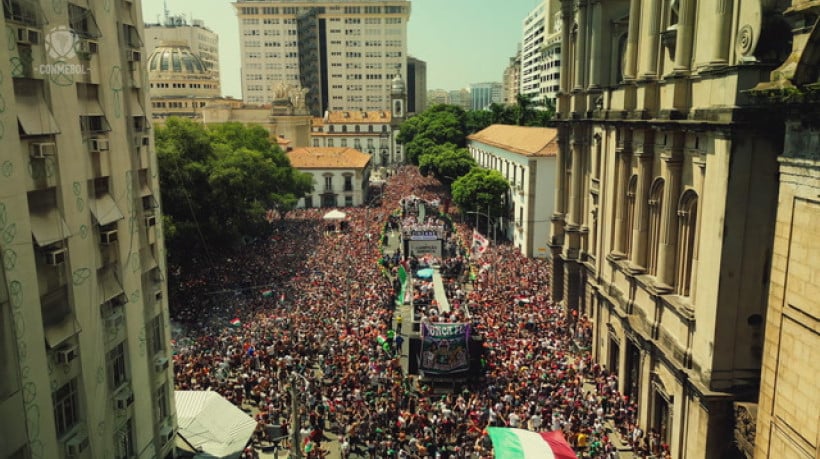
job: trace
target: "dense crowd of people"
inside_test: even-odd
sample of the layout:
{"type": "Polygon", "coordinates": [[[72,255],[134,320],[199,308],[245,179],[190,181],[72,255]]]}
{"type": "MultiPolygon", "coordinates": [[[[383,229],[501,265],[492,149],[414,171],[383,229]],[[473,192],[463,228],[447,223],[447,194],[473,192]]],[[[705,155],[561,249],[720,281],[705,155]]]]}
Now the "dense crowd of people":
{"type": "MultiPolygon", "coordinates": [[[[617,434],[637,450],[663,458],[667,449],[653,432],[645,433],[636,426],[636,405],[617,391],[617,377],[580,350],[591,341],[591,321],[557,308],[549,297],[550,274],[547,262],[521,257],[513,246],[493,246],[472,263],[459,252],[445,262],[473,275],[447,277],[447,291],[452,297],[453,317],[470,321],[483,340],[485,352],[481,360],[484,376],[443,395],[414,378],[402,366],[396,337],[407,336],[409,327],[402,328],[394,310],[397,291],[390,273],[401,257],[394,251],[382,252],[383,233],[395,228],[395,210],[407,195],[430,201],[442,199],[444,191],[434,179],[421,176],[416,168],[402,167],[385,186],[380,207],[347,209],[347,231],[328,232],[320,209],[299,209],[272,223],[272,237],[255,242],[225,260],[202,259],[173,274],[171,308],[175,326],[174,359],[177,390],[216,390],[236,405],[250,409],[259,422],[255,444],[281,440],[283,447],[302,449],[307,457],[323,457],[329,436],[335,437],[343,457],[396,458],[489,458],[493,453],[486,426],[508,426],[536,430],[561,430],[581,457],[614,458],[616,454],[607,424],[615,424],[617,434]],[[299,394],[300,426],[291,425],[292,394],[299,394]],[[298,446],[289,441],[294,428],[302,432],[298,446]]],[[[455,223],[453,239],[468,247],[471,236],[468,227],[455,223]]]]}

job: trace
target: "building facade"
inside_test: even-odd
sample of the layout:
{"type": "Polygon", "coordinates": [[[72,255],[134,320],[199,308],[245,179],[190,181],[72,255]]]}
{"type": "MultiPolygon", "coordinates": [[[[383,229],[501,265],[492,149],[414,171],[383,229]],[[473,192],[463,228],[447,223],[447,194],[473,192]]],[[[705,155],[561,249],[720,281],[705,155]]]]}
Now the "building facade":
{"type": "Polygon", "coordinates": [[[309,174],[313,177],[314,188],[313,192],[300,199],[297,206],[301,208],[308,208],[319,207],[323,208],[360,206],[366,203],[368,198],[367,194],[371,169],[371,156],[353,148],[331,147],[305,147],[294,149],[286,153],[292,166],[301,172],[309,174]]]}
{"type": "Polygon", "coordinates": [[[186,42],[174,42],[164,41],[156,46],[146,60],[145,64],[148,72],[152,121],[159,124],[172,115],[201,120],[203,108],[210,103],[220,99],[220,87],[219,82],[201,59],[193,52],[186,42]]]}
{"type": "Polygon", "coordinates": [[[408,55],[407,64],[407,114],[412,115],[423,112],[426,108],[427,104],[427,69],[426,62],[408,55]]]}
{"type": "Polygon", "coordinates": [[[115,9],[96,1],[79,4],[12,0],[3,2],[3,26],[12,40],[0,52],[0,94],[4,109],[0,114],[0,153],[4,167],[0,208],[3,237],[3,256],[0,309],[0,418],[4,420],[0,456],[21,458],[110,457],[173,457],[176,430],[164,248],[159,200],[157,161],[149,128],[150,108],[147,104],[148,80],[140,59],[144,55],[141,1],[118,2],[115,9]]]}
{"type": "Polygon", "coordinates": [[[480,167],[499,171],[511,185],[505,197],[509,214],[498,219],[496,224],[503,238],[513,242],[522,254],[528,257],[547,258],[551,255],[547,246],[550,219],[553,213],[555,189],[555,167],[558,148],[556,129],[548,128],[515,126],[495,124],[467,137],[467,148],[480,167]]]}
{"type": "Polygon", "coordinates": [[[471,104],[471,98],[469,89],[465,88],[463,89],[452,90],[448,91],[448,103],[453,105],[457,105],[465,110],[470,110],[471,104]]]}
{"type": "Polygon", "coordinates": [[[499,82],[490,82],[486,83],[480,83],[470,84],[471,110],[486,110],[493,104],[500,104],[503,99],[503,85],[499,82]]]}
{"type": "Polygon", "coordinates": [[[436,89],[427,91],[427,106],[438,104],[446,104],[450,103],[449,93],[447,90],[439,89],[436,89]]]}
{"type": "Polygon", "coordinates": [[[759,327],[766,326],[759,400],[757,404],[736,404],[735,442],[743,446],[747,457],[765,458],[820,458],[820,421],[817,416],[820,405],[820,393],[816,390],[820,367],[814,355],[820,346],[820,205],[820,80],[816,71],[819,64],[820,30],[818,26],[820,6],[794,0],[782,18],[792,29],[792,48],[788,60],[770,73],[770,81],[760,83],[752,92],[773,113],[783,118],[785,135],[783,149],[779,162],[779,189],[769,293],[769,306],[764,321],[755,324],[759,327]]]}
{"type": "Polygon", "coordinates": [[[523,34],[520,55],[520,81],[519,93],[541,103],[555,103],[559,88],[561,40],[560,0],[542,0],[523,21],[523,34]]]}
{"type": "Polygon", "coordinates": [[[586,315],[594,324],[592,354],[596,361],[619,373],[619,390],[638,403],[637,422],[647,432],[656,432],[675,458],[716,458],[738,453],[732,440],[734,421],[733,403],[756,399],[760,380],[763,317],[766,313],[778,188],[776,171],[784,133],[749,91],[788,55],[777,13],[762,10],[760,1],[714,2],[639,0],[605,2],[562,0],[560,96],[558,106],[559,147],[556,197],[550,243],[553,254],[553,298],[575,314],[586,315]]]}
{"type": "Polygon", "coordinates": [[[506,105],[511,105],[517,103],[517,96],[520,90],[521,64],[520,51],[515,55],[517,56],[511,57],[508,65],[504,71],[502,85],[503,83],[503,99],[502,103],[506,105]]]}
{"type": "Polygon", "coordinates": [[[170,16],[166,14],[162,23],[145,23],[145,48],[148,55],[163,42],[184,42],[203,63],[206,69],[218,83],[220,79],[219,50],[219,39],[218,34],[206,27],[202,20],[195,19],[190,22],[182,16],[170,16]]]}
{"type": "Polygon", "coordinates": [[[371,155],[374,167],[385,167],[394,163],[392,113],[387,111],[367,112],[357,112],[344,111],[340,112],[329,112],[322,118],[314,118],[311,127],[311,147],[332,147],[351,148],[371,155]]]}
{"type": "Polygon", "coordinates": [[[275,85],[280,82],[308,89],[307,107],[312,116],[319,116],[326,111],[372,111],[389,109],[390,82],[398,71],[406,82],[407,44],[407,22],[410,17],[410,2],[406,0],[360,0],[352,1],[330,0],[240,0],[235,3],[239,22],[243,99],[249,103],[268,103],[272,101],[275,85]]]}

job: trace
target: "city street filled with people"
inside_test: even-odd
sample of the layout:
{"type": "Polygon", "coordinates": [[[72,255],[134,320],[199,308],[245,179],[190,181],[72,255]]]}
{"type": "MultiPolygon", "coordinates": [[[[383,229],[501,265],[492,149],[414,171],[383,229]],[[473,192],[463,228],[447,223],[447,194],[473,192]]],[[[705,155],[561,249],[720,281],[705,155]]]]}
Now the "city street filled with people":
{"type": "Polygon", "coordinates": [[[394,273],[402,255],[392,248],[385,254],[383,244],[394,230],[401,199],[409,196],[440,203],[447,193],[435,178],[421,176],[415,167],[401,167],[388,179],[378,207],[345,208],[347,227],[342,231],[330,230],[323,216],[328,209],[297,209],[273,220],[270,238],[258,240],[221,258],[203,251],[189,265],[174,272],[169,280],[173,339],[175,384],[178,390],[214,390],[253,415],[260,424],[246,456],[251,457],[275,439],[282,449],[299,448],[304,457],[433,458],[492,458],[492,445],[485,429],[489,426],[506,426],[541,431],[561,430],[580,458],[615,458],[617,446],[630,447],[632,456],[666,458],[668,449],[655,434],[636,425],[637,407],[629,398],[619,393],[617,376],[591,359],[592,323],[585,315],[563,309],[550,300],[550,265],[544,260],[524,258],[512,245],[492,243],[479,258],[470,257],[472,230],[453,213],[452,256],[441,262],[466,274],[447,279],[453,311],[445,320],[468,320],[483,339],[482,378],[458,384],[454,390],[442,392],[409,374],[406,367],[410,326],[397,318],[394,273]],[[292,406],[299,406],[301,433],[294,445],[292,406]]]}

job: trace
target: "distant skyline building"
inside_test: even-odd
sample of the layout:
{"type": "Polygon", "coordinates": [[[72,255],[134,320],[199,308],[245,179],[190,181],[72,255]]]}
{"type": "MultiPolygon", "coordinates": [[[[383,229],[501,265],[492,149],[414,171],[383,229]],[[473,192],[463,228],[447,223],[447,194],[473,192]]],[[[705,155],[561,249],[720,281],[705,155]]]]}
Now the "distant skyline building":
{"type": "Polygon", "coordinates": [[[488,109],[491,104],[495,103],[500,104],[503,100],[503,85],[499,82],[486,82],[484,83],[475,83],[470,85],[470,109],[475,110],[483,110],[488,109]]]}
{"type": "Polygon", "coordinates": [[[520,90],[521,64],[521,53],[519,49],[515,56],[510,58],[509,64],[504,71],[502,85],[503,83],[503,98],[502,103],[509,105],[517,102],[517,96],[520,90]]]}
{"type": "Polygon", "coordinates": [[[203,20],[195,19],[189,22],[183,15],[170,16],[167,11],[161,23],[145,23],[145,47],[148,55],[163,42],[185,42],[205,65],[205,68],[211,72],[213,78],[220,81],[219,49],[219,35],[205,26],[203,20]]]}
{"type": "Polygon", "coordinates": [[[427,90],[427,106],[438,104],[449,104],[450,102],[449,91],[442,89],[427,90]]]}
{"type": "Polygon", "coordinates": [[[471,106],[470,90],[466,88],[460,89],[448,91],[448,103],[450,104],[459,106],[465,110],[469,110],[471,106]]]}
{"type": "Polygon", "coordinates": [[[411,5],[408,0],[271,0],[267,1],[239,0],[235,4],[239,23],[243,100],[248,103],[269,103],[274,99],[274,87],[281,82],[307,89],[306,105],[312,115],[320,116],[326,111],[356,110],[361,111],[390,110],[390,82],[398,74],[403,80],[407,81],[407,23],[410,17],[411,5]]]}
{"type": "Polygon", "coordinates": [[[426,62],[408,55],[407,62],[407,113],[411,115],[422,112],[426,109],[427,103],[427,66],[426,62]]]}
{"type": "Polygon", "coordinates": [[[561,24],[559,0],[545,0],[536,6],[523,22],[523,35],[521,53],[520,94],[532,97],[534,101],[542,102],[549,100],[554,103],[559,89],[560,67],[561,24]]]}

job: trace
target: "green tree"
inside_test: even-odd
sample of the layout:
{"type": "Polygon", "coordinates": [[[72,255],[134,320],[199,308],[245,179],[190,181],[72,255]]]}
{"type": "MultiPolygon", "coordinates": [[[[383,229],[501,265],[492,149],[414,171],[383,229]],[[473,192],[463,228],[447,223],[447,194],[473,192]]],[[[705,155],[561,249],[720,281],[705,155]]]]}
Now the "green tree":
{"type": "Polygon", "coordinates": [[[261,236],[270,228],[264,218],[268,209],[277,209],[282,214],[294,207],[299,198],[311,190],[313,185],[310,176],[293,169],[282,150],[269,140],[269,133],[260,126],[245,126],[239,123],[228,123],[207,128],[190,120],[171,118],[163,126],[156,129],[156,138],[167,245],[172,262],[180,263],[182,255],[201,248],[221,249],[228,247],[243,239],[261,236]]]}
{"type": "Polygon", "coordinates": [[[471,212],[489,213],[489,217],[496,218],[504,214],[505,206],[502,198],[509,189],[509,184],[504,176],[499,171],[475,167],[470,172],[453,182],[451,188],[453,202],[461,209],[462,215],[471,212]]]}
{"type": "Polygon", "coordinates": [[[466,174],[477,165],[475,161],[466,148],[457,148],[454,144],[446,143],[446,144],[434,146],[428,149],[421,157],[419,161],[419,166],[422,174],[432,173],[441,183],[449,184],[466,174]]]}
{"type": "Polygon", "coordinates": [[[426,110],[402,123],[397,140],[405,145],[405,150],[408,161],[413,164],[418,164],[421,157],[425,151],[433,146],[447,143],[451,143],[459,147],[465,147],[466,115],[463,109],[454,105],[438,104],[430,107],[426,110]]]}

